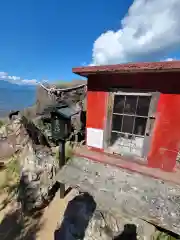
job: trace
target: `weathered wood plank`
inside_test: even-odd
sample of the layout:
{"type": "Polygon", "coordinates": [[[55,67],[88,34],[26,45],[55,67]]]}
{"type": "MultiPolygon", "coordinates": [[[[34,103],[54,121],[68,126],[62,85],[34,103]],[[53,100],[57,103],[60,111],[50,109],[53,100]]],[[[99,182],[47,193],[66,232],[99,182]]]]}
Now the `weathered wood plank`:
{"type": "Polygon", "coordinates": [[[78,188],[83,191],[88,192],[93,196],[100,209],[121,215],[137,217],[156,224],[166,229],[174,232],[180,235],[180,186],[148,177],[143,175],[115,167],[96,162],[83,158],[74,157],[71,161],[61,169],[57,175],[57,181],[65,183],[74,188],[78,188]]]}

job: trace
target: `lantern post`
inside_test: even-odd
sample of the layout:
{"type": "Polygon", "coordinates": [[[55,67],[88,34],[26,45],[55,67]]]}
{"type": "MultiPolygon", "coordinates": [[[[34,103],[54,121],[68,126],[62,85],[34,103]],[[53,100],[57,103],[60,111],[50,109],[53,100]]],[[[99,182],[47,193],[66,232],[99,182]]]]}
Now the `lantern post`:
{"type": "MultiPolygon", "coordinates": [[[[65,107],[66,106],[59,108],[55,108],[54,111],[51,112],[51,122],[52,138],[55,142],[59,144],[59,167],[60,169],[64,166],[66,162],[65,149],[65,144],[68,137],[71,131],[71,118],[75,113],[76,115],[77,111],[75,111],[67,106],[65,107]]],[[[64,198],[65,194],[65,184],[61,183],[60,184],[60,198],[64,198]]]]}

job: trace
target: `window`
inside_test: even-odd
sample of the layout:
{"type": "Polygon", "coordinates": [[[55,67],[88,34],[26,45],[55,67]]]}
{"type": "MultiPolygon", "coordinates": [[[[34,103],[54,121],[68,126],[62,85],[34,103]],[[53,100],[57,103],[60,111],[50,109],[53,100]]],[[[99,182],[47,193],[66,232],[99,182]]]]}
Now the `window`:
{"type": "Polygon", "coordinates": [[[147,93],[148,94],[133,94],[125,93],[120,95],[115,93],[114,101],[112,121],[111,146],[116,142],[116,147],[120,152],[124,151],[125,152],[132,153],[136,155],[141,155],[143,144],[144,139],[146,132],[146,128],[149,118],[148,114],[151,101],[151,95],[147,93]]]}
{"type": "Polygon", "coordinates": [[[141,136],[145,134],[145,129],[148,116],[150,102],[152,97],[148,96],[127,96],[115,95],[114,103],[113,116],[113,120],[112,131],[117,131],[123,133],[127,133],[132,134],[139,135],[141,136]]]}

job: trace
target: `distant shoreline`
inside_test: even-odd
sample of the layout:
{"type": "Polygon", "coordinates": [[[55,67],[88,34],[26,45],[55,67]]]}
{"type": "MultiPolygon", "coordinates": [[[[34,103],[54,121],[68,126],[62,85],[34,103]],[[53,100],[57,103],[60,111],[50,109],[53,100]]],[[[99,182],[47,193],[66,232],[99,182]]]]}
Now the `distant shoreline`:
{"type": "Polygon", "coordinates": [[[0,88],[0,118],[6,118],[11,111],[17,111],[17,110],[21,111],[31,106],[35,103],[36,99],[36,88],[30,88],[26,86],[20,86],[20,87],[10,83],[1,81],[0,88]]]}

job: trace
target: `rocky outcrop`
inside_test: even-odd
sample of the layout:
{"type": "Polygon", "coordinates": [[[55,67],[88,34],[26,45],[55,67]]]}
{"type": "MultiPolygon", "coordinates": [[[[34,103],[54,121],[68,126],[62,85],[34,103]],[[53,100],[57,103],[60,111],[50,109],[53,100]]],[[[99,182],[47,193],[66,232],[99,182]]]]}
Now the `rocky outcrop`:
{"type": "Polygon", "coordinates": [[[81,85],[86,84],[86,81],[84,81],[78,80],[73,82],[68,86],[68,84],[58,86],[58,84],[52,85],[45,83],[43,85],[44,87],[40,86],[42,85],[37,86],[36,95],[36,101],[34,105],[34,106],[25,109],[20,112],[25,116],[30,119],[33,119],[37,117],[37,115],[41,114],[46,107],[52,105],[59,103],[64,103],[70,105],[75,104],[78,102],[83,102],[83,109],[86,110],[86,89],[81,85]],[[56,92],[56,89],[62,89],[60,88],[67,89],[71,89],[67,91],[63,91],[57,90],[56,92]],[[54,91],[54,92],[47,91],[47,89],[52,89],[53,87],[54,91]],[[77,86],[82,86],[78,89],[72,89],[77,86]]]}
{"type": "MultiPolygon", "coordinates": [[[[86,92],[84,87],[79,88],[81,89],[77,89],[66,91],[62,91],[62,92],[59,90],[53,92],[55,93],[51,93],[49,92],[41,86],[38,86],[37,90],[36,105],[36,113],[39,114],[43,111],[45,107],[59,103],[64,103],[69,105],[70,106],[75,104],[78,102],[83,102],[84,109],[86,108],[85,103],[86,92]]],[[[52,86],[48,84],[47,84],[44,86],[48,89],[50,89],[52,86]]],[[[59,89],[58,85],[56,86],[54,86],[54,90],[59,89]]]]}
{"type": "Polygon", "coordinates": [[[17,119],[13,121],[8,121],[7,124],[3,125],[0,129],[0,159],[1,165],[9,160],[10,157],[18,151],[21,144],[24,141],[26,137],[24,131],[23,131],[21,126],[20,119],[17,119]]]}
{"type": "Polygon", "coordinates": [[[26,212],[32,211],[34,209],[41,208],[46,202],[50,200],[51,196],[49,196],[49,192],[55,183],[55,176],[58,165],[58,163],[54,157],[52,156],[52,152],[47,148],[41,147],[34,149],[33,148],[31,143],[27,143],[20,156],[21,166],[21,173],[20,178],[19,191],[18,200],[21,202],[23,211],[26,212]]]}
{"type": "Polygon", "coordinates": [[[16,154],[20,165],[20,179],[18,200],[22,203],[22,206],[25,211],[38,207],[42,204],[49,198],[49,191],[52,187],[55,182],[55,175],[58,164],[57,160],[53,155],[51,148],[45,144],[42,144],[41,139],[41,132],[33,123],[23,116],[19,115],[17,118],[9,122],[1,131],[1,140],[0,149],[1,147],[0,155],[3,160],[4,164],[7,162],[11,155],[16,154]]]}

